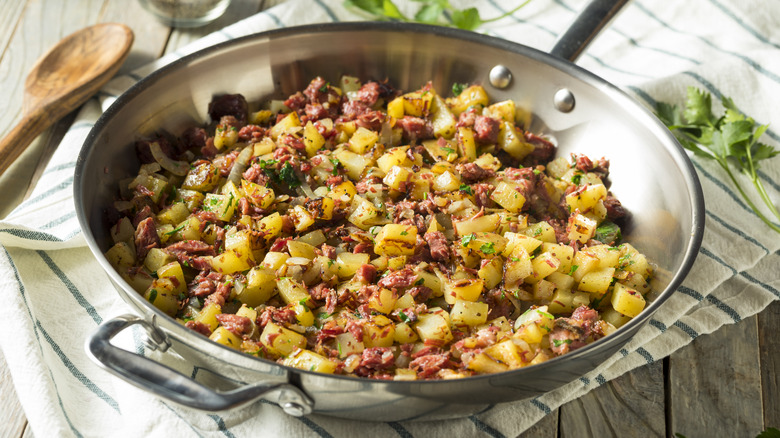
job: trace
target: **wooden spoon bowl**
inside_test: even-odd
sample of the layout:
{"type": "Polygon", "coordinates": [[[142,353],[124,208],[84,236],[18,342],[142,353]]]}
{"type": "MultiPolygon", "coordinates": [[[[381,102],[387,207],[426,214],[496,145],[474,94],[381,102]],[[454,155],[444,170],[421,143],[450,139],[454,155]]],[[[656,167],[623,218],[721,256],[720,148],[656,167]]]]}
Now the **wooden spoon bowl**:
{"type": "Polygon", "coordinates": [[[40,58],[26,78],[21,121],[0,141],[0,175],[4,172],[39,134],[58,120],[80,106],[100,89],[117,72],[129,53],[134,37],[131,29],[124,25],[113,23],[102,23],[85,28],[67,36],[40,58]]]}

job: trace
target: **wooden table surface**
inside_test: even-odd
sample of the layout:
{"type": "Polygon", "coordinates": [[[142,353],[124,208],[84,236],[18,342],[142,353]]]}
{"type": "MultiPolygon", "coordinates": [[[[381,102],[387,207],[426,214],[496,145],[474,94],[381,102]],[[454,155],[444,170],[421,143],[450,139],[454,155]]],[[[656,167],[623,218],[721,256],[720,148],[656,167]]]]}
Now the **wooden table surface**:
{"type": "MultiPolygon", "coordinates": [[[[752,437],[769,427],[780,428],[780,302],[775,302],[760,314],[696,339],[693,343],[661,361],[637,369],[596,389],[585,396],[562,406],[521,436],[532,437],[638,437],[683,435],[687,437],[752,437]]],[[[134,0],[0,0],[0,82],[4,103],[0,109],[0,135],[4,135],[19,118],[25,76],[39,56],[64,36],[86,26],[101,22],[119,22],[130,26],[136,35],[133,49],[121,72],[127,72],[220,28],[277,4],[284,0],[234,0],[225,15],[208,26],[192,30],[171,29],[157,22],[134,0]]],[[[0,217],[4,217],[23,197],[35,170],[52,145],[56,145],[76,115],[72,114],[39,137],[15,165],[0,177],[0,185],[13,184],[20,189],[0,192],[0,217]]],[[[0,437],[32,437],[3,357],[0,352],[0,437]]]]}

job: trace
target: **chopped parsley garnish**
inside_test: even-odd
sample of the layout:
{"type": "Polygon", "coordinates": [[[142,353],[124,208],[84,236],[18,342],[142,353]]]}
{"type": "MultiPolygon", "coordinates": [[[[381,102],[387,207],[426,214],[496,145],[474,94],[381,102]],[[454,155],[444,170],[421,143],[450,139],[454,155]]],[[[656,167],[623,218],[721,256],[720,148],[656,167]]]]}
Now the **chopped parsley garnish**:
{"type": "Polygon", "coordinates": [[[156,289],[151,289],[149,295],[148,301],[153,304],[157,297],[158,293],[156,289]]]}
{"type": "Polygon", "coordinates": [[[470,242],[476,239],[476,233],[472,233],[463,237],[461,240],[461,244],[463,247],[467,247],[470,242]]]}
{"type": "Polygon", "coordinates": [[[399,311],[398,316],[399,314],[399,320],[400,318],[402,322],[406,322],[410,321],[410,319],[403,311],[399,311]]]}
{"type": "Polygon", "coordinates": [[[555,339],[553,340],[553,344],[555,347],[559,347],[565,344],[571,344],[572,342],[572,340],[571,339],[567,339],[561,340],[555,339]]]}
{"type": "Polygon", "coordinates": [[[333,164],[333,168],[332,173],[334,176],[338,175],[338,166],[340,165],[340,161],[338,159],[334,158],[329,158],[329,161],[333,164]]]}
{"type": "Polygon", "coordinates": [[[297,177],[294,168],[288,160],[284,165],[278,172],[278,176],[281,181],[287,184],[291,188],[295,188],[301,185],[301,183],[297,177]]]}
{"type": "Polygon", "coordinates": [[[620,227],[612,222],[607,220],[606,220],[597,227],[595,232],[594,239],[606,244],[613,244],[619,241],[622,236],[620,227]]]}
{"type": "Polygon", "coordinates": [[[415,286],[419,286],[423,284],[424,284],[424,279],[422,278],[418,279],[414,284],[415,286]]]}
{"type": "Polygon", "coordinates": [[[452,86],[452,92],[453,96],[459,96],[467,87],[468,89],[468,84],[464,83],[453,83],[452,86]]]}
{"type": "Polygon", "coordinates": [[[404,230],[405,231],[401,231],[400,234],[401,236],[405,236],[408,235],[408,231],[404,230]]]}
{"type": "Polygon", "coordinates": [[[576,185],[579,185],[581,181],[583,175],[581,173],[577,173],[572,176],[572,183],[576,185]]]}
{"type": "Polygon", "coordinates": [[[448,154],[454,154],[455,152],[456,151],[452,148],[448,147],[440,147],[442,151],[443,151],[448,154]]]}
{"type": "Polygon", "coordinates": [[[490,242],[484,244],[480,246],[480,251],[485,254],[495,254],[496,252],[494,245],[495,244],[490,242]]]}
{"type": "Polygon", "coordinates": [[[171,231],[165,233],[165,235],[169,236],[174,234],[183,229],[185,225],[186,224],[182,223],[171,231]]]}
{"type": "Polygon", "coordinates": [[[469,185],[465,184],[461,184],[459,190],[468,193],[469,195],[473,195],[474,194],[472,189],[469,185]]]}
{"type": "Polygon", "coordinates": [[[577,270],[580,267],[577,265],[572,265],[571,269],[570,270],[569,275],[573,275],[577,270]]]}

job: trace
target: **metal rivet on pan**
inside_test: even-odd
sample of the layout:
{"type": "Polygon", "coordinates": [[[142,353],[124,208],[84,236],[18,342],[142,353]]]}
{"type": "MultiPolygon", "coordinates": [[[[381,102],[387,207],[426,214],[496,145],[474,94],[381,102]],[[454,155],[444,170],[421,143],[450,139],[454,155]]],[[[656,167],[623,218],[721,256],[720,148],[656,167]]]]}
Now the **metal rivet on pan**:
{"type": "Polygon", "coordinates": [[[496,88],[502,89],[507,88],[510,84],[512,80],[512,74],[510,70],[503,65],[498,64],[492,68],[489,74],[489,80],[492,86],[496,88]]]}
{"type": "Polygon", "coordinates": [[[555,92],[554,99],[554,104],[555,108],[562,112],[567,113],[573,110],[575,106],[575,99],[571,91],[565,88],[562,88],[555,92]]]}
{"type": "Polygon", "coordinates": [[[282,408],[285,413],[292,416],[297,417],[303,416],[306,412],[306,408],[298,403],[292,402],[287,402],[282,404],[282,408]]]}

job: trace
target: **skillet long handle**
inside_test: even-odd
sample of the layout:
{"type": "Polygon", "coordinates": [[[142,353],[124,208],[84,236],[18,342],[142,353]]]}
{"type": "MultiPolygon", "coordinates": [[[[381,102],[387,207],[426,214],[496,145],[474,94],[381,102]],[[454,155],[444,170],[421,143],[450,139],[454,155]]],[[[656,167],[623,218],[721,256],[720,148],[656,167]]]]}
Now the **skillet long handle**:
{"type": "Polygon", "coordinates": [[[113,346],[110,342],[115,335],[135,324],[140,324],[147,332],[151,341],[162,346],[161,350],[167,349],[168,345],[164,335],[150,323],[133,315],[122,315],[102,323],[87,340],[86,349],[89,356],[97,363],[135,386],[182,405],[210,412],[222,411],[249,403],[272,392],[278,392],[279,396],[278,403],[287,414],[299,416],[311,413],[313,402],[304,392],[292,384],[284,382],[251,384],[228,392],[219,392],[207,387],[184,375],[164,365],[144,357],[113,346]]]}
{"type": "Polygon", "coordinates": [[[578,59],[588,46],[605,27],[617,16],[620,11],[631,0],[591,0],[580,13],[566,31],[560,35],[550,53],[555,56],[574,62],[578,59]]]}

